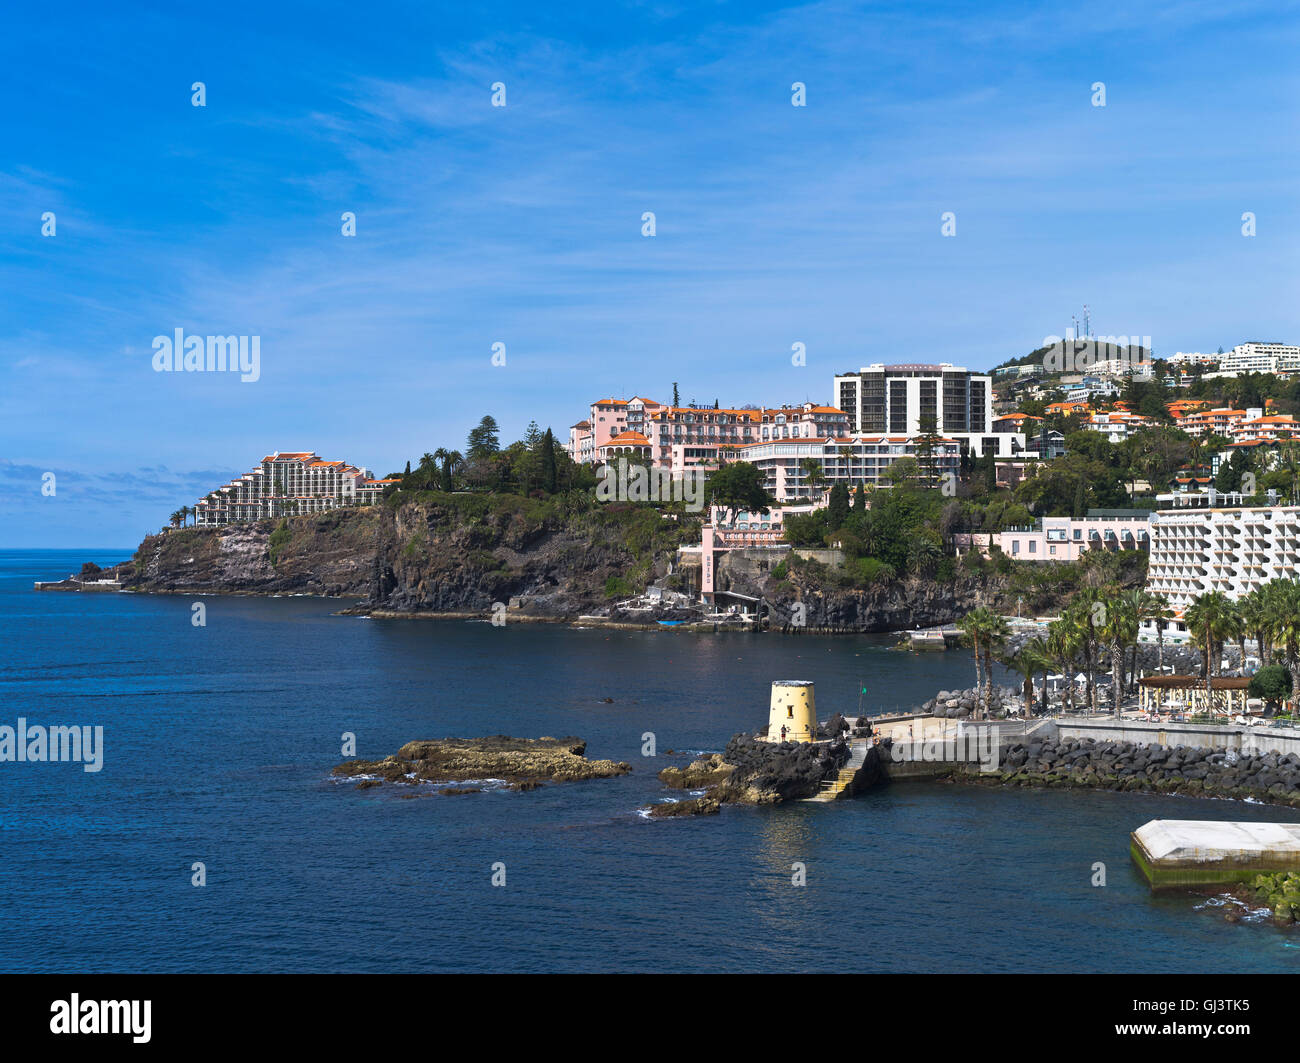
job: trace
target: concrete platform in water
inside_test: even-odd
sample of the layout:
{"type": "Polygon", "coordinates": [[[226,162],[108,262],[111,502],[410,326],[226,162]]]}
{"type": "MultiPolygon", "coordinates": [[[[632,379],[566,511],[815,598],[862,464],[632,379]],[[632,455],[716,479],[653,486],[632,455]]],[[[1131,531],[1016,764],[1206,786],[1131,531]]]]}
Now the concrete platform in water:
{"type": "Polygon", "coordinates": [[[1285,871],[1300,872],[1300,824],[1247,822],[1152,820],[1132,833],[1130,849],[1133,860],[1143,872],[1153,889],[1249,882],[1258,874],[1285,871]]]}

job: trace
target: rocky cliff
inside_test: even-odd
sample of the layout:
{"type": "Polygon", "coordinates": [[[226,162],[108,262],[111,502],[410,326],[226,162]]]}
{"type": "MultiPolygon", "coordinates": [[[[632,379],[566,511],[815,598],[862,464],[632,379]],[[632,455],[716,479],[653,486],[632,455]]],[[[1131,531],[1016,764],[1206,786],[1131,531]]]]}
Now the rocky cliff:
{"type": "Polygon", "coordinates": [[[739,552],[722,557],[715,578],[717,588],[766,599],[771,609],[771,628],[778,629],[803,627],[812,630],[848,632],[882,632],[934,626],[954,622],[976,606],[997,604],[1002,583],[985,577],[957,579],[948,582],[920,579],[895,580],[863,588],[841,588],[825,585],[798,572],[780,580],[760,561],[739,552]]]}
{"type": "Polygon", "coordinates": [[[815,630],[831,632],[888,632],[955,623],[977,606],[985,606],[1004,614],[1015,613],[1020,604],[1027,615],[1055,613],[1066,605],[1081,585],[1099,586],[1113,581],[1123,587],[1141,586],[1146,576],[1143,565],[1116,566],[1110,571],[1076,565],[1022,565],[1003,571],[989,564],[974,572],[958,566],[950,577],[890,579],[855,587],[842,569],[795,558],[781,561],[761,551],[741,550],[720,556],[715,573],[715,588],[766,600],[770,610],[769,625],[774,630],[815,630]]]}
{"type": "MultiPolygon", "coordinates": [[[[651,507],[620,503],[600,504],[578,492],[541,499],[502,495],[427,492],[401,502],[206,529],[175,529],[146,538],[131,561],[103,575],[120,579],[128,590],[185,593],[312,594],[357,599],[363,610],[399,614],[486,614],[499,602],[516,618],[565,620],[596,613],[612,621],[699,620],[702,614],[666,608],[653,614],[620,615],[613,606],[666,574],[680,544],[699,542],[697,521],[666,517],[651,507]]],[[[950,579],[907,578],[852,587],[842,571],[807,562],[782,564],[768,552],[739,551],[719,556],[715,587],[766,602],[765,625],[777,630],[881,632],[952,623],[980,604],[1013,613],[1022,594],[1026,612],[1055,610],[1074,589],[1065,581],[1048,582],[1044,590],[1014,582],[1025,574],[959,571],[950,579]]],[[[1059,574],[1069,566],[1044,566],[1038,576],[1059,574]]]]}
{"type": "Polygon", "coordinates": [[[638,591],[666,569],[682,536],[692,532],[646,507],[610,505],[567,508],[562,501],[479,495],[432,495],[394,507],[380,505],[207,529],[176,529],[145,539],[133,559],[113,571],[128,590],[185,593],[305,593],[360,599],[368,610],[408,613],[486,613],[497,603],[514,604],[513,615],[566,619],[608,608],[612,599],[638,591]]]}

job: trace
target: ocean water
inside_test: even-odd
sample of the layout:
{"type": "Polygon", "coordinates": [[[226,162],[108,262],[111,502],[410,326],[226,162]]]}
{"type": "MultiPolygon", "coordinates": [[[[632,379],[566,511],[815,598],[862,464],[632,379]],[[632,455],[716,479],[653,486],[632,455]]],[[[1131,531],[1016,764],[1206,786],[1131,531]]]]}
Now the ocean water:
{"type": "Polygon", "coordinates": [[[125,552],[0,552],[0,723],[102,725],[104,770],[86,774],[78,764],[0,764],[0,969],[5,971],[216,972],[287,971],[1293,971],[1300,965],[1300,936],[1259,924],[1227,925],[1193,895],[1151,896],[1128,858],[1128,833],[1150,818],[1300,819],[1286,810],[1228,802],[1100,793],[1006,791],[937,784],[896,785],[844,803],[725,809],[719,816],[652,822],[637,811],[669,796],[654,773],[696,751],[720,750],[731,733],[763,724],[772,678],[816,679],[819,712],[865,709],[915,705],[943,686],[969,686],[974,670],[968,653],[907,655],[878,638],[609,632],[565,627],[336,617],[339,602],[316,599],[33,593],[32,580],[61,578],[87,559],[111,563],[125,552]],[[631,761],[635,772],[619,779],[408,800],[392,785],[360,792],[329,777],[346,731],[356,735],[358,756],[383,757],[414,737],[582,735],[590,756],[631,761]],[[659,758],[640,756],[644,732],[656,735],[659,758]],[[206,627],[191,624],[193,602],[206,605],[206,627]],[[206,886],[191,885],[194,862],[206,865],[206,886]],[[1107,886],[1091,886],[1095,863],[1105,864],[1107,886]],[[805,866],[806,886],[792,886],[793,864],[805,866]],[[506,885],[491,885],[495,863],[505,864],[506,885]]]}

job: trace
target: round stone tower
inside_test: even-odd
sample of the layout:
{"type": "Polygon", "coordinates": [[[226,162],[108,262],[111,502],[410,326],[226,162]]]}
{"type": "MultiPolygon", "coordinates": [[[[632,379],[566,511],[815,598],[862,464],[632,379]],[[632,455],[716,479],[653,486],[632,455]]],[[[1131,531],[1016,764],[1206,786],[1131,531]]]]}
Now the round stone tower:
{"type": "Polygon", "coordinates": [[[813,681],[779,680],[772,683],[767,737],[769,742],[781,742],[783,729],[785,741],[811,742],[814,738],[817,724],[813,681]]]}

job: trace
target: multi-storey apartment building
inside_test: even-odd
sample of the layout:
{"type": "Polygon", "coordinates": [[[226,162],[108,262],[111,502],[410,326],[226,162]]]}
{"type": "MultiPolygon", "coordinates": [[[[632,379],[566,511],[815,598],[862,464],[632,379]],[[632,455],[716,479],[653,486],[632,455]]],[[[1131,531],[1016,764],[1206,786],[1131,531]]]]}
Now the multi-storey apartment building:
{"type": "Polygon", "coordinates": [[[1300,438],[1300,422],[1290,415],[1275,415],[1263,416],[1261,410],[1255,409],[1248,412],[1247,416],[1231,428],[1231,435],[1234,441],[1260,440],[1271,441],[1290,438],[1300,438]]]}
{"type": "Polygon", "coordinates": [[[373,479],[369,470],[341,461],[325,461],[313,452],[276,452],[263,458],[260,464],[247,473],[218,488],[196,503],[196,525],[216,526],[234,522],[302,513],[318,512],[339,507],[370,504],[381,498],[385,487],[398,481],[373,479]]]}
{"type": "Polygon", "coordinates": [[[887,474],[892,463],[906,457],[914,458],[937,485],[958,474],[962,449],[956,440],[940,437],[929,442],[929,453],[925,454],[925,444],[918,438],[879,436],[848,436],[839,438],[805,439],[779,439],[751,444],[740,449],[738,459],[755,464],[763,472],[765,489],[780,502],[794,504],[816,502],[836,482],[852,487],[863,485],[873,488],[890,485],[887,474]],[[813,484],[803,463],[810,460],[818,463],[823,483],[813,484]]]}
{"type": "Polygon", "coordinates": [[[1146,586],[1149,591],[1164,597],[1178,616],[1197,595],[1218,590],[1234,601],[1273,579],[1293,576],[1300,558],[1300,506],[1250,506],[1242,495],[1216,492],[1212,488],[1205,492],[1171,498],[1172,508],[1158,510],[1151,522],[1151,552],[1146,586]]]}
{"type": "Polygon", "coordinates": [[[1217,375],[1235,375],[1252,372],[1286,375],[1300,372],[1300,346],[1288,345],[1273,341],[1264,342],[1251,341],[1236,346],[1221,358],[1217,375]]]}
{"type": "MultiPolygon", "coordinates": [[[[927,364],[893,364],[874,363],[857,371],[834,376],[832,404],[848,413],[850,433],[866,435],[914,436],[922,433],[922,420],[933,419],[934,430],[946,437],[968,440],[990,433],[993,417],[992,378],[949,363],[927,364]]],[[[969,444],[978,453],[984,453],[978,444],[969,444]]]]}
{"type": "Polygon", "coordinates": [[[1259,417],[1262,413],[1261,409],[1244,410],[1223,408],[1186,412],[1185,415],[1176,418],[1178,428],[1195,438],[1216,435],[1230,437],[1237,426],[1248,417],[1259,417]]]}
{"type": "Polygon", "coordinates": [[[1217,366],[1222,355],[1197,352],[1178,352],[1166,359],[1171,365],[1182,368],[1189,368],[1195,366],[1199,366],[1207,368],[1217,366]]]}

